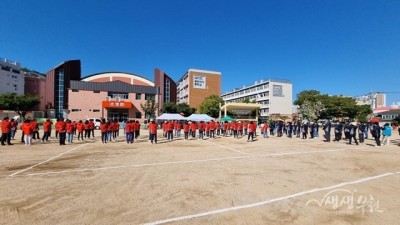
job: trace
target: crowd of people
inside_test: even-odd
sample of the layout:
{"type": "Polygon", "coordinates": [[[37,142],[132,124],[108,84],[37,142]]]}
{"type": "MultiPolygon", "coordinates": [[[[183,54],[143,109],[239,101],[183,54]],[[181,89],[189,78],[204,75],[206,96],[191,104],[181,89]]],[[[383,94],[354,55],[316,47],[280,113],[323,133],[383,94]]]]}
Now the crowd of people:
{"type": "MultiPolygon", "coordinates": [[[[254,137],[256,134],[257,124],[253,121],[246,121],[242,122],[238,121],[219,123],[221,122],[212,120],[208,122],[202,121],[197,122],[193,121],[188,121],[182,122],[171,120],[169,121],[165,121],[161,124],[162,134],[168,141],[172,141],[176,137],[181,137],[182,131],[183,131],[184,140],[194,139],[203,140],[207,137],[213,139],[217,136],[222,136],[224,137],[232,135],[235,138],[240,138],[245,135],[247,135],[247,142],[254,141],[254,137]]],[[[152,119],[149,124],[149,141],[152,143],[157,143],[157,128],[160,126],[152,119]]]]}
{"type": "MultiPolygon", "coordinates": [[[[377,123],[337,122],[333,123],[329,120],[320,127],[317,123],[309,122],[295,122],[273,121],[269,123],[265,122],[259,125],[254,121],[241,121],[221,122],[212,120],[208,122],[202,121],[197,122],[193,121],[184,121],[184,122],[173,120],[165,121],[160,124],[153,120],[150,120],[145,127],[148,131],[148,141],[157,144],[158,129],[162,131],[162,137],[169,141],[173,141],[174,138],[180,138],[183,132],[184,140],[196,139],[203,140],[207,137],[212,139],[217,136],[238,138],[247,137],[248,142],[254,141],[258,128],[263,138],[271,136],[306,139],[313,139],[319,136],[320,128],[324,133],[323,137],[325,142],[330,142],[333,135],[333,141],[337,142],[344,140],[351,144],[354,142],[357,145],[364,142],[371,134],[376,143],[376,146],[389,145],[393,127],[387,123],[382,127],[377,123]]],[[[1,139],[1,145],[12,145],[11,140],[15,140],[15,135],[18,129],[22,131],[21,142],[27,145],[31,145],[33,140],[41,140],[41,142],[48,142],[53,129],[55,130],[55,137],[61,146],[67,143],[73,143],[75,135],[79,141],[94,138],[95,124],[93,120],[78,121],[72,120],[57,119],[54,125],[49,118],[43,124],[43,135],[40,139],[39,132],[39,124],[35,119],[31,120],[25,120],[20,126],[16,120],[5,117],[1,123],[2,134],[1,139]]],[[[120,124],[118,121],[114,120],[107,121],[103,119],[99,127],[101,134],[102,143],[107,143],[117,139],[120,135],[119,132],[121,128],[124,132],[125,139],[128,144],[133,143],[140,135],[141,125],[138,120],[131,120],[120,124]]],[[[400,126],[398,129],[400,136],[400,126]]]]}
{"type": "Polygon", "coordinates": [[[53,128],[55,131],[55,136],[58,140],[60,145],[65,145],[66,141],[73,144],[74,136],[78,134],[78,140],[82,140],[87,139],[94,138],[94,130],[95,128],[93,120],[88,120],[84,121],[80,120],[78,122],[69,120],[65,120],[62,118],[56,120],[55,124],[49,119],[45,120],[43,124],[43,135],[40,139],[39,130],[39,123],[34,119],[31,120],[29,119],[24,120],[20,126],[16,120],[5,117],[1,123],[2,134],[1,139],[1,145],[12,145],[11,140],[15,140],[15,135],[18,129],[22,131],[21,139],[21,143],[24,143],[26,145],[31,145],[33,140],[37,140],[43,142],[48,142],[51,135],[53,128]]]}

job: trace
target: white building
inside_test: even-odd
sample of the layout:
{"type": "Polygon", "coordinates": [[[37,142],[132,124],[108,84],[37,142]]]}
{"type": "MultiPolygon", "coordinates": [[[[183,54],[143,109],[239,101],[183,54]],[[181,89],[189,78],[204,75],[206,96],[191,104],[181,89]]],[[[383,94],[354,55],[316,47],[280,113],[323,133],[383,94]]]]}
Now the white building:
{"type": "Polygon", "coordinates": [[[1,78],[0,87],[0,94],[9,93],[15,93],[18,95],[24,95],[24,89],[25,79],[24,81],[25,76],[23,72],[20,71],[20,63],[3,58],[0,58],[0,80],[1,78]]]}
{"type": "Polygon", "coordinates": [[[377,92],[375,93],[371,93],[361,96],[355,97],[356,103],[359,105],[370,105],[372,110],[373,109],[382,107],[386,107],[386,94],[377,92]]]}
{"type": "Polygon", "coordinates": [[[254,84],[235,89],[220,96],[226,103],[237,102],[241,102],[246,99],[253,101],[262,105],[260,112],[260,116],[264,117],[269,116],[273,114],[278,114],[291,116],[293,111],[292,104],[292,83],[288,80],[271,79],[264,81],[266,80],[256,81],[254,84]]]}

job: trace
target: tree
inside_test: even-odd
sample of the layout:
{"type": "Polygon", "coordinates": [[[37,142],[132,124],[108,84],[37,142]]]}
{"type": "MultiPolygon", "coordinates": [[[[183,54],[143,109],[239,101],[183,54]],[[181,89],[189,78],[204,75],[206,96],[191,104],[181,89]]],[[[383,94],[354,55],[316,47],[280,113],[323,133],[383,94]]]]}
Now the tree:
{"type": "Polygon", "coordinates": [[[368,105],[359,106],[353,98],[340,96],[331,96],[324,94],[320,94],[320,92],[315,90],[309,90],[307,91],[303,91],[298,94],[295,102],[293,102],[299,106],[299,112],[313,120],[322,118],[325,119],[339,118],[344,117],[348,117],[351,119],[356,119],[364,121],[368,115],[372,112],[368,105]]]}
{"type": "Polygon", "coordinates": [[[324,106],[321,100],[320,102],[319,100],[314,102],[309,100],[304,100],[301,106],[299,106],[299,112],[304,116],[302,117],[306,118],[311,121],[314,121],[318,119],[320,115],[321,111],[324,107],[324,106]]]}
{"type": "Polygon", "coordinates": [[[40,97],[38,96],[24,95],[18,95],[15,93],[8,93],[0,95],[0,108],[2,109],[15,111],[22,119],[25,119],[25,117],[28,111],[33,107],[40,103],[40,97]]]}
{"type": "Polygon", "coordinates": [[[372,114],[372,110],[370,106],[371,105],[359,105],[355,106],[357,107],[356,111],[357,111],[356,119],[360,122],[366,123],[367,121],[368,123],[368,115],[372,114]]]}
{"type": "Polygon", "coordinates": [[[141,103],[140,105],[145,114],[145,118],[148,119],[154,116],[156,111],[158,108],[158,103],[156,103],[154,99],[149,99],[143,104],[141,103]]]}
{"type": "Polygon", "coordinates": [[[294,106],[295,105],[301,106],[305,100],[312,101],[310,102],[315,102],[319,99],[321,95],[319,91],[315,90],[305,90],[297,94],[297,98],[294,102],[294,106]]]}
{"type": "Polygon", "coordinates": [[[176,113],[178,112],[177,107],[177,105],[175,103],[171,102],[166,102],[165,104],[164,102],[163,109],[163,113],[176,113]]]}
{"type": "Polygon", "coordinates": [[[220,103],[223,104],[223,102],[222,98],[216,95],[211,95],[207,97],[206,97],[200,105],[199,107],[200,113],[209,115],[210,116],[214,118],[218,117],[219,115],[220,107],[220,103]]]}
{"type": "Polygon", "coordinates": [[[176,111],[179,113],[184,115],[182,116],[186,116],[186,117],[191,115],[192,114],[196,111],[196,108],[192,108],[186,103],[180,103],[176,105],[176,111]]]}

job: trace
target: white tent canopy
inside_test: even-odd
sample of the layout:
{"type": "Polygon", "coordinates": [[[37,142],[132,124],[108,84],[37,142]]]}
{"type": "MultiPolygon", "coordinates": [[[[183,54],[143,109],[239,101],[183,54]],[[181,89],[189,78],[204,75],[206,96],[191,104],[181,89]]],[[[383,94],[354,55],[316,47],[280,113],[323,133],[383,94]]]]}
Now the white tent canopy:
{"type": "Polygon", "coordinates": [[[188,119],[179,114],[163,113],[165,114],[163,114],[156,118],[158,120],[186,120],[188,119]]]}
{"type": "Polygon", "coordinates": [[[215,119],[211,117],[206,114],[193,114],[186,118],[187,120],[196,121],[201,121],[208,122],[212,120],[213,120],[215,119]]]}

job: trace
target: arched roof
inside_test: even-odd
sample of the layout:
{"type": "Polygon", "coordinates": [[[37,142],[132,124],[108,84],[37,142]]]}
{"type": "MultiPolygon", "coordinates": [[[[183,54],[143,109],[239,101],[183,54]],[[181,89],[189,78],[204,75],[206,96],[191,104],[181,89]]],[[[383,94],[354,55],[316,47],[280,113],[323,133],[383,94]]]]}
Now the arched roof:
{"type": "MultiPolygon", "coordinates": [[[[147,79],[142,76],[130,73],[120,72],[101,72],[103,73],[98,73],[87,76],[81,80],[84,81],[93,81],[97,79],[105,78],[109,78],[111,82],[112,80],[113,82],[113,77],[117,77],[128,78],[135,80],[137,80],[147,84],[150,86],[154,86],[154,82],[147,79]]],[[[133,85],[133,80],[132,83],[133,85]]]]}

